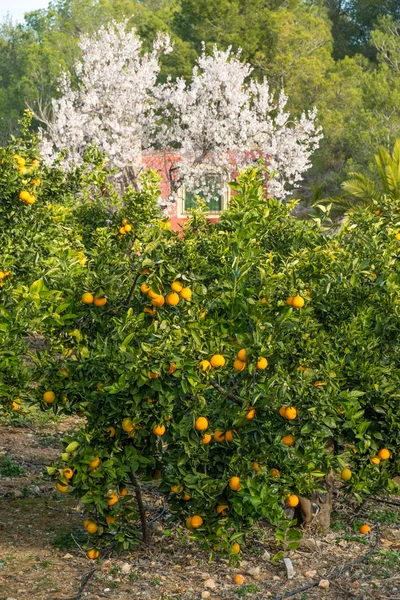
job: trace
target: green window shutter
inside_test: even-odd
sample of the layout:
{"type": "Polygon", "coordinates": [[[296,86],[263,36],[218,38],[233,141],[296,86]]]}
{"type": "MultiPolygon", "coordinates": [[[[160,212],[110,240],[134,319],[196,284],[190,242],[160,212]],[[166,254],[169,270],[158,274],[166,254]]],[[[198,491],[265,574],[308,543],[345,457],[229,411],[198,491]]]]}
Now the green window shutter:
{"type": "MultiPolygon", "coordinates": [[[[222,212],[223,202],[223,196],[217,191],[214,196],[207,202],[208,207],[208,211],[210,214],[214,213],[218,213],[222,212]]],[[[196,197],[204,198],[204,194],[200,193],[196,194],[196,195],[190,192],[185,190],[184,207],[185,214],[190,209],[194,208],[196,204],[196,197]]],[[[214,184],[210,180],[210,185],[214,184]]]]}

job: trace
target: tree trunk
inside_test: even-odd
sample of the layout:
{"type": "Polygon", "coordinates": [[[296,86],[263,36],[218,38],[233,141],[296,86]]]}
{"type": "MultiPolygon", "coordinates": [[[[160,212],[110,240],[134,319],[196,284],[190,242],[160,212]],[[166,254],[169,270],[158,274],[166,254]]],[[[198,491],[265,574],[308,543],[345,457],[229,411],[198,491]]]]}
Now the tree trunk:
{"type": "Polygon", "coordinates": [[[142,539],[143,543],[148,544],[150,541],[149,529],[147,523],[145,510],[142,497],[141,489],[139,484],[134,474],[132,472],[129,476],[132,483],[135,489],[135,494],[139,512],[141,522],[142,530],[142,539]]]}
{"type": "Polygon", "coordinates": [[[310,499],[302,497],[301,496],[299,504],[302,521],[308,526],[312,523],[318,527],[323,532],[330,530],[330,523],[333,499],[334,477],[333,470],[325,477],[324,486],[327,492],[323,493],[314,493],[310,499]]]}

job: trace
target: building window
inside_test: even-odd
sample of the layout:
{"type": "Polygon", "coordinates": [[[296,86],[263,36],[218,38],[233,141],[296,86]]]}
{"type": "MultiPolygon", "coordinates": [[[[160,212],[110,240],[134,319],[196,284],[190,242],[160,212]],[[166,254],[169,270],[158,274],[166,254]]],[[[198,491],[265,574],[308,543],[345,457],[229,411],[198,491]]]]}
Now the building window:
{"type": "MultiPolygon", "coordinates": [[[[208,211],[208,215],[216,217],[220,215],[227,208],[230,197],[230,187],[226,184],[222,193],[220,189],[216,189],[215,194],[212,198],[207,201],[208,211]]],[[[194,208],[196,204],[196,197],[204,198],[203,194],[201,193],[194,194],[183,185],[179,190],[179,217],[186,217],[190,209],[194,208]]]]}

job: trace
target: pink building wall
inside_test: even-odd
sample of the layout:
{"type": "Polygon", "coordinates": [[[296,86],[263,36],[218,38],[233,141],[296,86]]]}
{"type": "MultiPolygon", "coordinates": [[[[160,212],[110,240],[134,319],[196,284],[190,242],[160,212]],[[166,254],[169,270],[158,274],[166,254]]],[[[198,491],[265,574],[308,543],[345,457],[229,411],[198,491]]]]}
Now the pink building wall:
{"type": "MultiPolygon", "coordinates": [[[[162,198],[167,199],[170,194],[170,184],[168,180],[168,176],[170,169],[180,162],[181,158],[180,154],[172,152],[166,154],[163,152],[153,152],[143,153],[143,164],[145,168],[157,170],[161,177],[160,189],[162,198]]],[[[169,209],[169,217],[171,224],[171,229],[177,230],[181,230],[181,226],[187,219],[187,217],[178,217],[178,202],[174,202],[169,209]]],[[[234,152],[230,153],[232,165],[232,169],[231,180],[235,179],[237,174],[236,162],[234,152]]],[[[260,155],[260,151],[252,151],[247,153],[248,157],[249,163],[256,162],[260,155]]],[[[209,218],[211,222],[217,222],[219,217],[215,216],[209,218]]]]}

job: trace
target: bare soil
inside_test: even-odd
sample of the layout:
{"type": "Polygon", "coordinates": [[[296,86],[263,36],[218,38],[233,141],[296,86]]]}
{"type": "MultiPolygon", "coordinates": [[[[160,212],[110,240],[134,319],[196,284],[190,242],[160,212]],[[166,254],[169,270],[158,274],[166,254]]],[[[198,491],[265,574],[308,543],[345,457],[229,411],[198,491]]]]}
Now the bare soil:
{"type": "MultiPolygon", "coordinates": [[[[72,497],[54,492],[54,483],[45,478],[44,467],[59,455],[60,443],[65,431],[79,426],[79,419],[47,420],[28,420],[34,432],[20,423],[0,425],[0,600],[91,600],[107,598],[115,600],[199,600],[207,597],[211,600],[233,600],[244,597],[250,600],[281,599],[291,592],[331,576],[334,571],[351,564],[376,546],[373,554],[346,572],[330,580],[329,589],[318,586],[300,591],[291,597],[298,600],[324,599],[329,600],[400,600],[400,498],[389,498],[398,506],[370,500],[361,509],[336,493],[332,531],[327,535],[319,536],[310,529],[304,531],[304,538],[299,549],[289,554],[294,565],[294,578],[289,581],[283,564],[274,565],[269,558],[278,550],[273,531],[267,524],[260,523],[249,537],[240,566],[231,566],[226,558],[218,558],[211,562],[198,543],[190,540],[187,531],[179,525],[168,522],[167,514],[154,524],[151,546],[121,555],[110,555],[95,562],[88,560],[79,546],[85,539],[82,508],[72,497]],[[361,537],[356,531],[361,521],[372,525],[371,535],[361,537]],[[240,587],[233,582],[236,573],[244,575],[245,582],[240,587]]],[[[149,517],[160,512],[160,499],[150,490],[145,496],[149,517]]]]}

